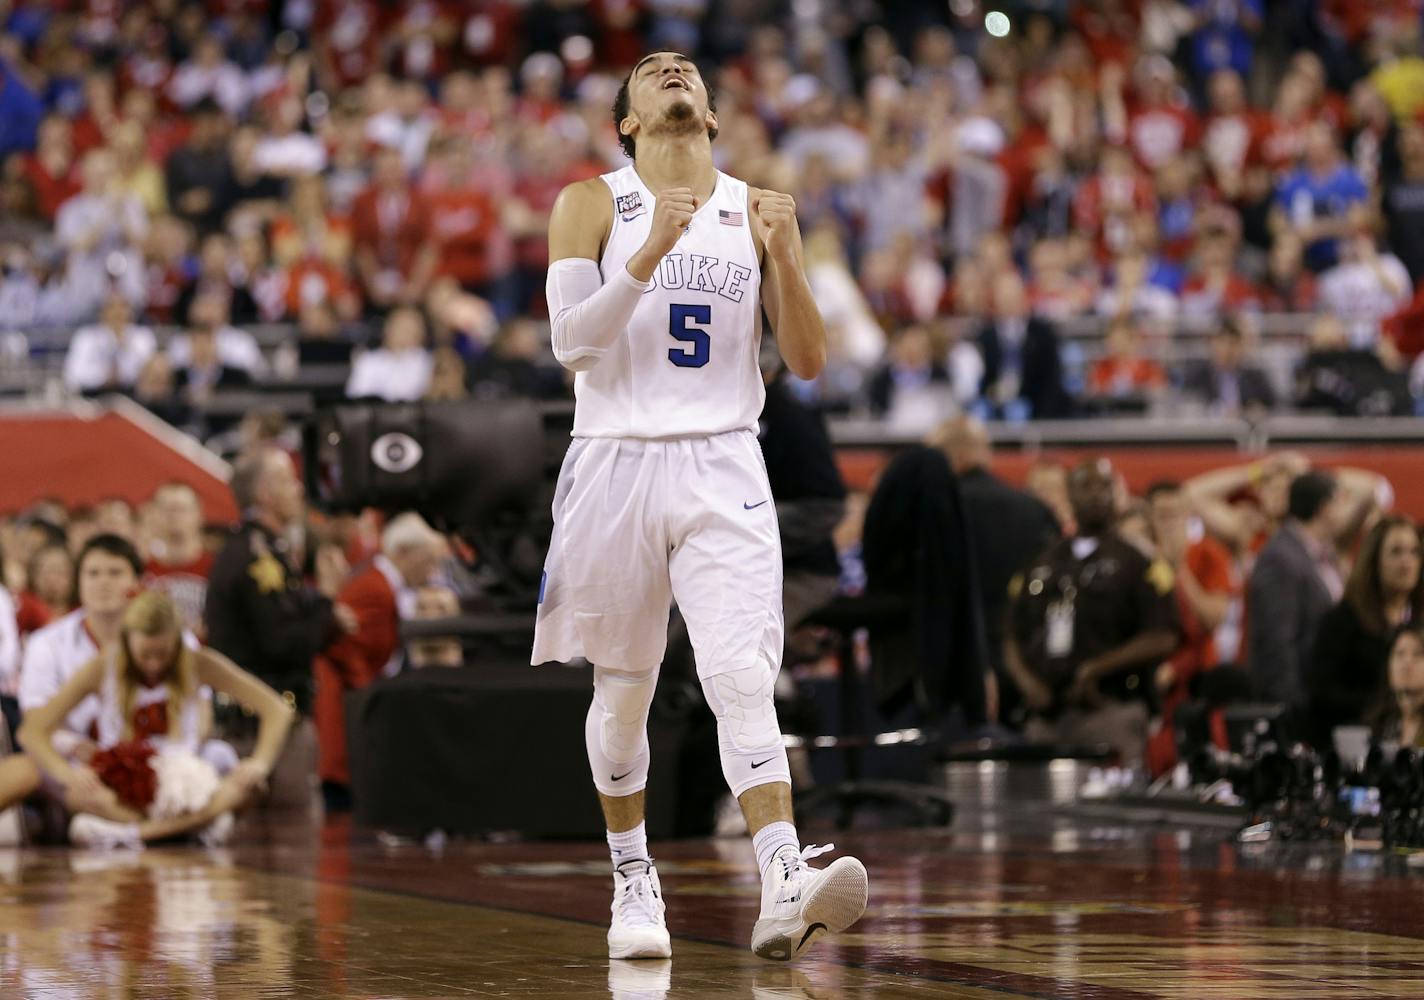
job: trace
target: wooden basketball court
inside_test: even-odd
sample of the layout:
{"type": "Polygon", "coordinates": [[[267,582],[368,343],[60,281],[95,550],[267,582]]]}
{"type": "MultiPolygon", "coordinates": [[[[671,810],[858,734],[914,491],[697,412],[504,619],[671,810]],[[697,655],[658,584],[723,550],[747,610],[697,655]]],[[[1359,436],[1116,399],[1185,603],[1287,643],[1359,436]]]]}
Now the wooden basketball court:
{"type": "Polygon", "coordinates": [[[905,998],[1135,1000],[1142,998],[1416,998],[1424,996],[1424,888],[1404,857],[1342,854],[1338,847],[1239,847],[1224,832],[1106,825],[1030,813],[946,829],[865,833],[836,839],[867,862],[872,878],[871,910],[854,932],[820,945],[806,961],[790,967],[760,962],[746,949],[760,891],[746,841],[655,843],[675,942],[672,962],[608,962],[604,943],[610,882],[603,844],[393,844],[334,820],[322,826],[247,829],[248,843],[225,850],[178,847],[106,854],[48,849],[0,851],[0,996],[45,1000],[101,998],[409,998],[513,996],[527,998],[905,998]]]}

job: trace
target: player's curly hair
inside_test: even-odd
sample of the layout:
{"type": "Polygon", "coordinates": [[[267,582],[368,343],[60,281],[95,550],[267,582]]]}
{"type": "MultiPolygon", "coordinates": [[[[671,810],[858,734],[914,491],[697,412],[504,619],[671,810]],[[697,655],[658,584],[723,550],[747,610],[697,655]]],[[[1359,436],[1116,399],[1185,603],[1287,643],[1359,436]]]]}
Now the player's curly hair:
{"type": "MultiPolygon", "coordinates": [[[[618,130],[622,120],[628,116],[631,104],[629,90],[633,69],[624,79],[616,95],[612,110],[614,127],[618,130]]],[[[631,159],[636,160],[636,146],[634,137],[618,132],[618,141],[625,155],[631,159]]],[[[716,113],[716,99],[713,87],[704,79],[708,97],[708,109],[716,113]]],[[[709,140],[715,140],[719,130],[715,127],[708,129],[709,140]]],[[[640,59],[634,69],[644,60],[640,59]]]]}

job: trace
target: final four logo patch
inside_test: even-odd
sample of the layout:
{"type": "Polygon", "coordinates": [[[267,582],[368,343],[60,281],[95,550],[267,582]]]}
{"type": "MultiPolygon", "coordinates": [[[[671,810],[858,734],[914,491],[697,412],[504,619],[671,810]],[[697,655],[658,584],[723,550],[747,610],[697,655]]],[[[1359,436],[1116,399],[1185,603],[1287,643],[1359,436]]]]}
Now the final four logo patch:
{"type": "Polygon", "coordinates": [[[627,222],[639,215],[644,209],[640,192],[634,192],[616,196],[616,209],[622,221],[627,222]]]}

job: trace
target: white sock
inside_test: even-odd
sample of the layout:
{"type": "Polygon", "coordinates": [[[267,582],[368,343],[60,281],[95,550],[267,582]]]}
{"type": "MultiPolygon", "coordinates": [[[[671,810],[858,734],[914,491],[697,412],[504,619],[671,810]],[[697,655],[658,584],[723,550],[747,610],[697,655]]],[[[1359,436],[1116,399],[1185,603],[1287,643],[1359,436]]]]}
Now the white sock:
{"type": "Polygon", "coordinates": [[[785,847],[799,853],[800,847],[796,830],[793,824],[788,822],[773,822],[760,829],[753,838],[753,845],[763,880],[776,855],[785,847]]]}
{"type": "Polygon", "coordinates": [[[645,822],[640,822],[636,827],[624,832],[606,832],[613,867],[617,869],[623,863],[640,860],[650,864],[651,859],[648,849],[645,822]]]}

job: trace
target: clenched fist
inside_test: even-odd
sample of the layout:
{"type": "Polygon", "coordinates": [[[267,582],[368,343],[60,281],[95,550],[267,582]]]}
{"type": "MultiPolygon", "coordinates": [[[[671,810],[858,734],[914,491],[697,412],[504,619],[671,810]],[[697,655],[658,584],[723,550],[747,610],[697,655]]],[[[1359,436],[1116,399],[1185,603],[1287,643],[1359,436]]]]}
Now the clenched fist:
{"type": "Polygon", "coordinates": [[[794,262],[797,228],[795,200],[789,195],[763,189],[756,199],[753,209],[763,229],[766,253],[779,262],[794,262]]]}
{"type": "Polygon", "coordinates": [[[644,249],[656,254],[659,260],[672,249],[688,226],[699,205],[698,200],[690,188],[672,188],[662,192],[656,199],[650,231],[644,245],[644,249]]]}

